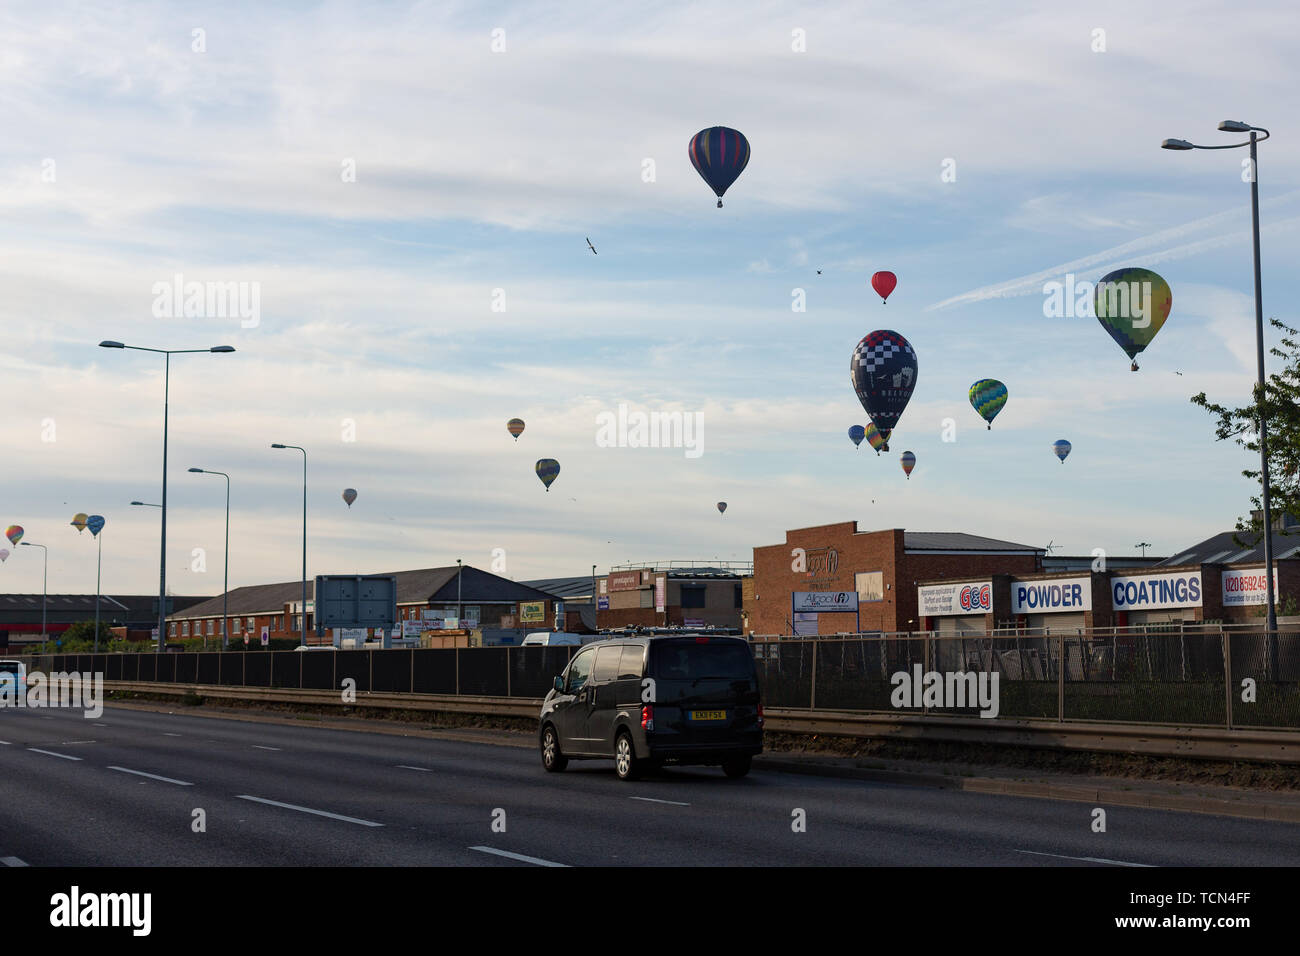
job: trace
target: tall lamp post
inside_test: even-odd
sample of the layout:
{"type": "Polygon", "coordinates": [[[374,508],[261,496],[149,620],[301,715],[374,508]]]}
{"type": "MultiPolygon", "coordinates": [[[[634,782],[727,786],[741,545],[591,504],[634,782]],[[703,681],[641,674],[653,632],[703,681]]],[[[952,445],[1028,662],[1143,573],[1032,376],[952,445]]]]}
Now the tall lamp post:
{"type": "Polygon", "coordinates": [[[42,607],[42,639],[43,651],[45,650],[44,645],[47,641],[46,620],[47,586],[48,556],[48,550],[47,546],[23,541],[20,546],[29,546],[41,548],[44,553],[43,588],[42,607]]]}
{"type": "Polygon", "coordinates": [[[218,353],[232,353],[236,350],[231,346],[216,346],[205,349],[167,350],[125,345],[118,341],[104,340],[99,343],[99,347],[136,350],[164,354],[165,361],[164,420],[160,547],[160,578],[158,620],[159,635],[158,640],[158,652],[162,653],[165,647],[166,621],[166,537],[167,495],[167,456],[170,355],[175,354],[190,354],[203,352],[218,353]]]}
{"type": "Polygon", "coordinates": [[[226,480],[226,512],[223,587],[222,651],[228,650],[228,639],[227,635],[228,619],[228,565],[230,498],[230,476],[223,472],[192,467],[187,470],[192,473],[209,474],[223,476],[226,480]]]}
{"type": "Polygon", "coordinates": [[[301,620],[302,645],[307,645],[306,574],[307,483],[307,453],[304,447],[279,443],[274,443],[270,446],[275,449],[295,449],[301,451],[303,456],[303,495],[302,572],[301,620]]]}
{"type": "Polygon", "coordinates": [[[457,558],[458,575],[457,624],[458,628],[463,627],[461,604],[461,593],[462,560],[457,558]]]}
{"type": "MultiPolygon", "coordinates": [[[[1269,138],[1269,130],[1242,122],[1225,120],[1218,125],[1220,131],[1251,134],[1248,141],[1220,146],[1202,146],[1178,139],[1164,139],[1162,148],[1181,151],[1197,149],[1226,149],[1249,146],[1252,220],[1257,352],[1257,404],[1259,411],[1259,437],[1263,511],[1267,613],[1266,631],[1273,632],[1277,631],[1277,624],[1273,580],[1274,566],[1272,534],[1270,479],[1267,448],[1267,424],[1264,406],[1265,394],[1265,378],[1260,251],[1259,202],[1257,167],[1257,142],[1269,138]]],[[[1276,653],[1275,645],[1270,648],[1270,658],[1276,672],[1276,662],[1272,660],[1276,653]]]]}

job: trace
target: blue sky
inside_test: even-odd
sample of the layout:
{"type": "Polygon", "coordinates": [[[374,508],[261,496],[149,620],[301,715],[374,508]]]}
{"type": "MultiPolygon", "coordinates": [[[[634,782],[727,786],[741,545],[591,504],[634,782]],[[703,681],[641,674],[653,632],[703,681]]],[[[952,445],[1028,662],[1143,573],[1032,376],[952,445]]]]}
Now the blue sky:
{"type": "MultiPolygon", "coordinates": [[[[0,13],[0,282],[6,400],[1,518],[50,548],[51,591],[93,591],[94,543],[67,525],[76,510],[104,514],[104,591],[148,592],[158,586],[157,511],[126,504],[160,496],[162,376],[157,356],[95,348],[105,338],[164,349],[234,344],[237,354],[177,356],[171,382],[168,581],[175,593],[218,593],[222,579],[223,482],[185,472],[193,465],[232,473],[231,586],[298,576],[301,460],[272,441],[310,449],[309,573],[376,571],[465,562],[486,568],[501,547],[512,578],[576,574],[630,560],[745,559],[792,528],[855,519],[863,529],[962,530],[1085,554],[1097,546],[1124,555],[1140,540],[1167,554],[1227,527],[1248,508],[1247,453],[1215,444],[1211,420],[1186,400],[1199,389],[1224,402],[1246,401],[1255,371],[1248,198],[1239,151],[1172,153],[1158,148],[1166,136],[1220,145],[1219,120],[1237,118],[1273,129],[1260,157],[1265,312],[1291,322],[1300,211],[1293,91],[1300,13],[1289,3],[1091,4],[763,5],[706,2],[627,10],[596,4],[27,5],[0,13]],[[1173,287],[1173,312],[1136,372],[1094,318],[1044,318],[1042,284],[1070,272],[1089,280],[1122,265],[1154,267],[1173,287]],[[855,342],[875,327],[899,330],[919,352],[919,385],[885,456],[852,447],[845,430],[866,420],[846,374],[855,342]],[[258,283],[262,315],[255,329],[228,317],[155,318],[152,287],[180,273],[189,281],[258,283]],[[596,416],[619,407],[703,415],[704,451],[596,447],[596,416]],[[720,211],[685,156],[690,135],[717,123],[744,131],[753,157],[720,211]],[[1011,399],[990,432],[966,401],[971,381],[1002,379],[1011,399]],[[538,457],[558,458],[563,472],[547,494],[531,470],[538,457]],[[868,286],[877,269],[897,272],[900,284],[885,306],[868,286]],[[1050,452],[1060,436],[1075,444],[1064,466],[1050,452]],[[513,415],[529,423],[518,444],[504,430],[513,415]],[[896,459],[907,448],[919,459],[908,481],[896,459]],[[956,420],[956,442],[941,441],[944,418],[956,420]],[[791,312],[794,289],[805,290],[807,311],[791,312]]],[[[39,552],[20,547],[0,569],[4,591],[40,591],[39,552]]]]}

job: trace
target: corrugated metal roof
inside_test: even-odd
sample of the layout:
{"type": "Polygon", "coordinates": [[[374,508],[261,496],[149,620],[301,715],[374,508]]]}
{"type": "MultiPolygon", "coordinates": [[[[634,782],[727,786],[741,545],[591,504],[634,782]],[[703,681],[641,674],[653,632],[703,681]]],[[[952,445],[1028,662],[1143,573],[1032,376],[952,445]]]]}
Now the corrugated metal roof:
{"type": "Polygon", "coordinates": [[[906,551],[1021,551],[1033,553],[1044,552],[1044,548],[959,532],[917,532],[904,530],[904,547],[906,551]]]}
{"type": "Polygon", "coordinates": [[[528,580],[519,583],[525,586],[531,587],[562,599],[567,599],[575,597],[591,597],[593,584],[591,575],[528,580]]]}
{"type": "MultiPolygon", "coordinates": [[[[1166,566],[1209,563],[1254,563],[1264,561],[1264,544],[1262,535],[1249,532],[1225,531],[1181,551],[1160,564],[1166,566]]],[[[1294,551],[1300,544],[1300,529],[1293,529],[1289,532],[1272,532],[1272,544],[1275,557],[1294,551]]]]}

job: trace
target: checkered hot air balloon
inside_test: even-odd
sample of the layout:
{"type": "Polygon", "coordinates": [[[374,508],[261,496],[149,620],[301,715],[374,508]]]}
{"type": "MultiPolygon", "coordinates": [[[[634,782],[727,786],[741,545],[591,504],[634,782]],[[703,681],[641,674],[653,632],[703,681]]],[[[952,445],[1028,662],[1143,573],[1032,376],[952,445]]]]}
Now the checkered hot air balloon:
{"type": "Polygon", "coordinates": [[[1002,382],[991,379],[982,379],[972,384],[968,392],[970,403],[987,423],[987,428],[991,431],[991,423],[1006,404],[1008,396],[1007,388],[1002,382]]]}
{"type": "Polygon", "coordinates": [[[884,439],[883,447],[887,450],[888,435],[896,426],[915,388],[918,370],[916,355],[912,347],[903,336],[893,330],[877,330],[868,334],[856,346],[851,361],[851,381],[861,404],[884,439]]]}
{"type": "Polygon", "coordinates": [[[724,206],[721,198],[745,168],[750,158],[750,145],[742,133],[730,128],[717,126],[702,130],[691,139],[688,148],[688,155],[697,172],[713,190],[718,197],[717,208],[724,206]]]}
{"type": "Polygon", "coordinates": [[[537,461],[535,465],[535,471],[538,477],[546,487],[547,491],[560,472],[560,465],[555,459],[545,458],[537,461]]]}

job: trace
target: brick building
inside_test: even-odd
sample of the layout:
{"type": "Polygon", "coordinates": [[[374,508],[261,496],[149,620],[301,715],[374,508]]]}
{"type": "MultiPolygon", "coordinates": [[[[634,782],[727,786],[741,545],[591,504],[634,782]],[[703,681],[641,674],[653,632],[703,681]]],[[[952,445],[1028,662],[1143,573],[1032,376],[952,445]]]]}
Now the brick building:
{"type": "Polygon", "coordinates": [[[1045,549],[966,533],[917,532],[894,529],[860,532],[855,521],[787,531],[785,543],[754,548],[754,595],[745,608],[747,634],[829,634],[855,631],[897,632],[921,629],[917,598],[918,582],[964,578],[984,580],[995,574],[1033,574],[1041,571],[1045,549]],[[791,608],[794,592],[844,592],[857,594],[858,614],[821,612],[795,615],[791,608]]]}
{"type": "Polygon", "coordinates": [[[667,563],[613,567],[606,576],[598,578],[596,618],[601,629],[634,626],[710,626],[737,628],[741,626],[743,602],[743,583],[749,575],[750,565],[746,562],[731,562],[697,567],[688,561],[667,563]]]}

